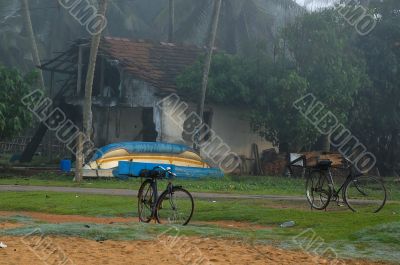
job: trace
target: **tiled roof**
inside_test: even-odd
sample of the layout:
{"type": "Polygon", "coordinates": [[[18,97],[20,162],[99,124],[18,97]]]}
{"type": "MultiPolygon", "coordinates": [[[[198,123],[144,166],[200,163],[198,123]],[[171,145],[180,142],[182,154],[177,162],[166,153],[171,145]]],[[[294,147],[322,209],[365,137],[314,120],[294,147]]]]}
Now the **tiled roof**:
{"type": "Polygon", "coordinates": [[[175,90],[176,86],[176,77],[183,72],[188,66],[192,65],[203,52],[203,50],[194,46],[185,46],[168,43],[163,43],[140,41],[118,38],[105,37],[102,40],[100,48],[103,54],[119,61],[121,67],[127,72],[136,78],[145,81],[162,90],[171,91],[175,90]]]}

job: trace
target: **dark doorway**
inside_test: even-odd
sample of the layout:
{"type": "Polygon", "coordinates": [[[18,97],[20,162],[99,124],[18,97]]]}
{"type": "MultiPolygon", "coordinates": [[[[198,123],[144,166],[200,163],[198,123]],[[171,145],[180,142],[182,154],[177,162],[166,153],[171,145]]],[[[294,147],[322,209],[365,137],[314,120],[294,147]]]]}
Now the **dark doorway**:
{"type": "Polygon", "coordinates": [[[143,108],[142,113],[142,120],[143,128],[141,133],[142,135],[142,141],[147,142],[156,142],[158,134],[156,130],[156,125],[155,127],[153,112],[153,108],[143,108]]]}

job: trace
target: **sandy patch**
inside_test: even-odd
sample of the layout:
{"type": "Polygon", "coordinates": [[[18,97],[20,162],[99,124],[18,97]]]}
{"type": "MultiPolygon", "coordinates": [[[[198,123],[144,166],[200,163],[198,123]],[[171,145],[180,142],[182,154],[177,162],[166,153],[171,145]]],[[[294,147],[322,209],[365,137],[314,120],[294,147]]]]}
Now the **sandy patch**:
{"type": "Polygon", "coordinates": [[[20,216],[24,216],[34,218],[32,219],[43,221],[49,223],[56,223],[54,224],[63,223],[89,223],[104,224],[121,223],[136,222],[139,220],[136,218],[110,217],[89,217],[77,215],[60,215],[43,213],[35,212],[9,212],[1,211],[0,216],[7,217],[19,215],[20,216]]]}
{"type": "MultiPolygon", "coordinates": [[[[268,246],[261,246],[255,249],[249,245],[238,244],[233,241],[198,238],[194,237],[177,240],[173,248],[167,238],[161,238],[162,241],[112,241],[98,242],[79,238],[57,237],[46,237],[46,245],[36,244],[38,238],[2,237],[0,240],[8,244],[8,248],[0,250],[0,264],[17,265],[45,264],[43,260],[50,264],[80,265],[131,264],[151,265],[156,264],[213,264],[217,265],[228,264],[272,264],[276,265],[287,264],[305,265],[314,264],[328,264],[329,262],[323,258],[313,257],[301,252],[283,250],[268,246]],[[36,251],[32,251],[35,247],[36,251]]],[[[347,265],[370,265],[375,264],[367,261],[347,261],[347,265]]]]}
{"type": "Polygon", "coordinates": [[[23,224],[19,223],[2,222],[1,222],[0,223],[0,230],[7,229],[11,229],[20,227],[24,226],[23,224]]]}
{"type": "Polygon", "coordinates": [[[268,226],[262,226],[262,225],[245,222],[231,221],[195,221],[197,222],[192,222],[189,224],[208,225],[214,225],[222,228],[226,228],[245,229],[254,229],[256,230],[271,229],[276,227],[268,226]]]}
{"type": "MultiPolygon", "coordinates": [[[[7,217],[18,215],[23,216],[31,217],[31,218],[49,223],[87,223],[104,224],[121,223],[125,223],[138,222],[138,218],[111,217],[89,217],[77,215],[60,215],[43,213],[35,212],[12,212],[0,211],[0,216],[7,217]]],[[[263,226],[246,222],[228,221],[202,221],[200,222],[191,222],[191,224],[208,225],[215,225],[219,227],[227,228],[244,229],[270,229],[274,227],[263,226]]]]}

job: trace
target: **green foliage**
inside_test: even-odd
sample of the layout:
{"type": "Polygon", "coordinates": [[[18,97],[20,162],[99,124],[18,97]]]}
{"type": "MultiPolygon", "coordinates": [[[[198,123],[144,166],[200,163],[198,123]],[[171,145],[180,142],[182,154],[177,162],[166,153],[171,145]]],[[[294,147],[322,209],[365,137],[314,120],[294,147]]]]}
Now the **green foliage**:
{"type": "Polygon", "coordinates": [[[350,27],[336,11],[331,8],[322,12],[306,14],[298,19],[284,30],[283,35],[288,44],[288,48],[295,60],[300,75],[308,80],[310,87],[309,92],[313,93],[322,102],[338,117],[341,122],[346,122],[348,118],[348,113],[351,109],[354,101],[354,97],[360,89],[368,86],[368,78],[365,72],[365,65],[363,56],[352,43],[352,39],[354,28],[350,27]]]}
{"type": "Polygon", "coordinates": [[[23,77],[17,70],[6,68],[0,65],[0,88],[1,86],[0,95],[0,139],[14,136],[20,133],[29,126],[32,120],[32,115],[28,109],[21,103],[21,98],[30,92],[37,79],[36,73],[31,73],[23,77]]]}
{"type": "Polygon", "coordinates": [[[400,88],[400,44],[399,40],[400,32],[400,15],[398,1],[386,1],[382,2],[374,2],[372,6],[376,14],[380,14],[381,18],[378,22],[376,28],[367,36],[355,40],[354,44],[361,49],[366,59],[367,67],[367,72],[373,85],[360,94],[356,105],[353,112],[352,129],[360,139],[378,158],[378,165],[382,172],[390,174],[400,170],[399,156],[400,156],[400,88]]]}
{"type": "MultiPolygon", "coordinates": [[[[214,55],[211,67],[209,81],[207,91],[207,97],[214,102],[227,104],[228,103],[248,103],[251,101],[250,94],[250,88],[246,79],[248,79],[247,74],[250,74],[246,70],[249,62],[245,61],[243,58],[222,53],[214,55]]],[[[202,74],[204,62],[204,58],[200,58],[193,66],[189,68],[181,75],[177,78],[177,85],[182,93],[195,98],[200,92],[202,78],[202,74]]]]}
{"type": "Polygon", "coordinates": [[[308,88],[308,84],[306,80],[298,75],[295,71],[284,71],[281,73],[272,72],[264,76],[268,79],[263,82],[263,89],[253,96],[258,99],[258,103],[252,111],[251,121],[254,129],[276,146],[280,144],[285,143],[290,150],[296,151],[300,151],[303,146],[311,144],[316,140],[317,133],[313,126],[301,116],[299,112],[293,107],[293,103],[307,93],[308,88]]]}
{"type": "MultiPolygon", "coordinates": [[[[285,70],[278,64],[271,62],[265,54],[256,54],[252,57],[243,57],[219,53],[214,56],[211,68],[207,93],[207,100],[214,102],[239,106],[243,106],[243,111],[253,129],[275,145],[285,142],[294,149],[300,149],[303,145],[310,144],[315,141],[316,134],[311,124],[307,123],[293,107],[293,103],[308,91],[308,82],[292,70],[285,70]],[[281,113],[285,115],[275,115],[281,113]]],[[[195,99],[201,85],[202,59],[180,76],[177,81],[178,86],[181,92],[195,99]]]]}
{"type": "MultiPolygon", "coordinates": [[[[306,13],[284,29],[282,33],[283,48],[279,48],[273,63],[259,43],[251,45],[253,52],[246,57],[242,57],[220,53],[215,56],[212,63],[206,100],[222,103],[248,106],[248,117],[255,131],[275,145],[286,143],[290,151],[297,151],[314,143],[318,137],[317,132],[309,122],[300,116],[298,112],[293,107],[293,103],[307,93],[311,93],[327,107],[327,111],[332,111],[341,122],[346,123],[354,104],[354,99],[358,92],[370,86],[363,55],[353,44],[353,29],[332,9],[321,12],[306,13]]],[[[187,94],[197,95],[201,85],[202,61],[199,61],[178,78],[178,87],[187,94]]]]}

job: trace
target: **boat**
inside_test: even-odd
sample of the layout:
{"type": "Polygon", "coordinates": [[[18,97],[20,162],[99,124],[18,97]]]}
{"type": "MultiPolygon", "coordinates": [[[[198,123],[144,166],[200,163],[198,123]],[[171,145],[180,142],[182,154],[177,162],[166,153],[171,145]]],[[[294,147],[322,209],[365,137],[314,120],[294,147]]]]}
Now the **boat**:
{"type": "Polygon", "coordinates": [[[98,149],[90,161],[84,167],[84,171],[96,171],[92,176],[100,176],[107,172],[111,172],[114,177],[122,178],[133,177],[138,177],[143,169],[150,170],[157,166],[170,167],[177,176],[177,178],[191,178],[214,177],[223,177],[223,172],[218,168],[213,168],[199,156],[194,149],[184,145],[161,142],[122,142],[108,145],[98,149]]]}

